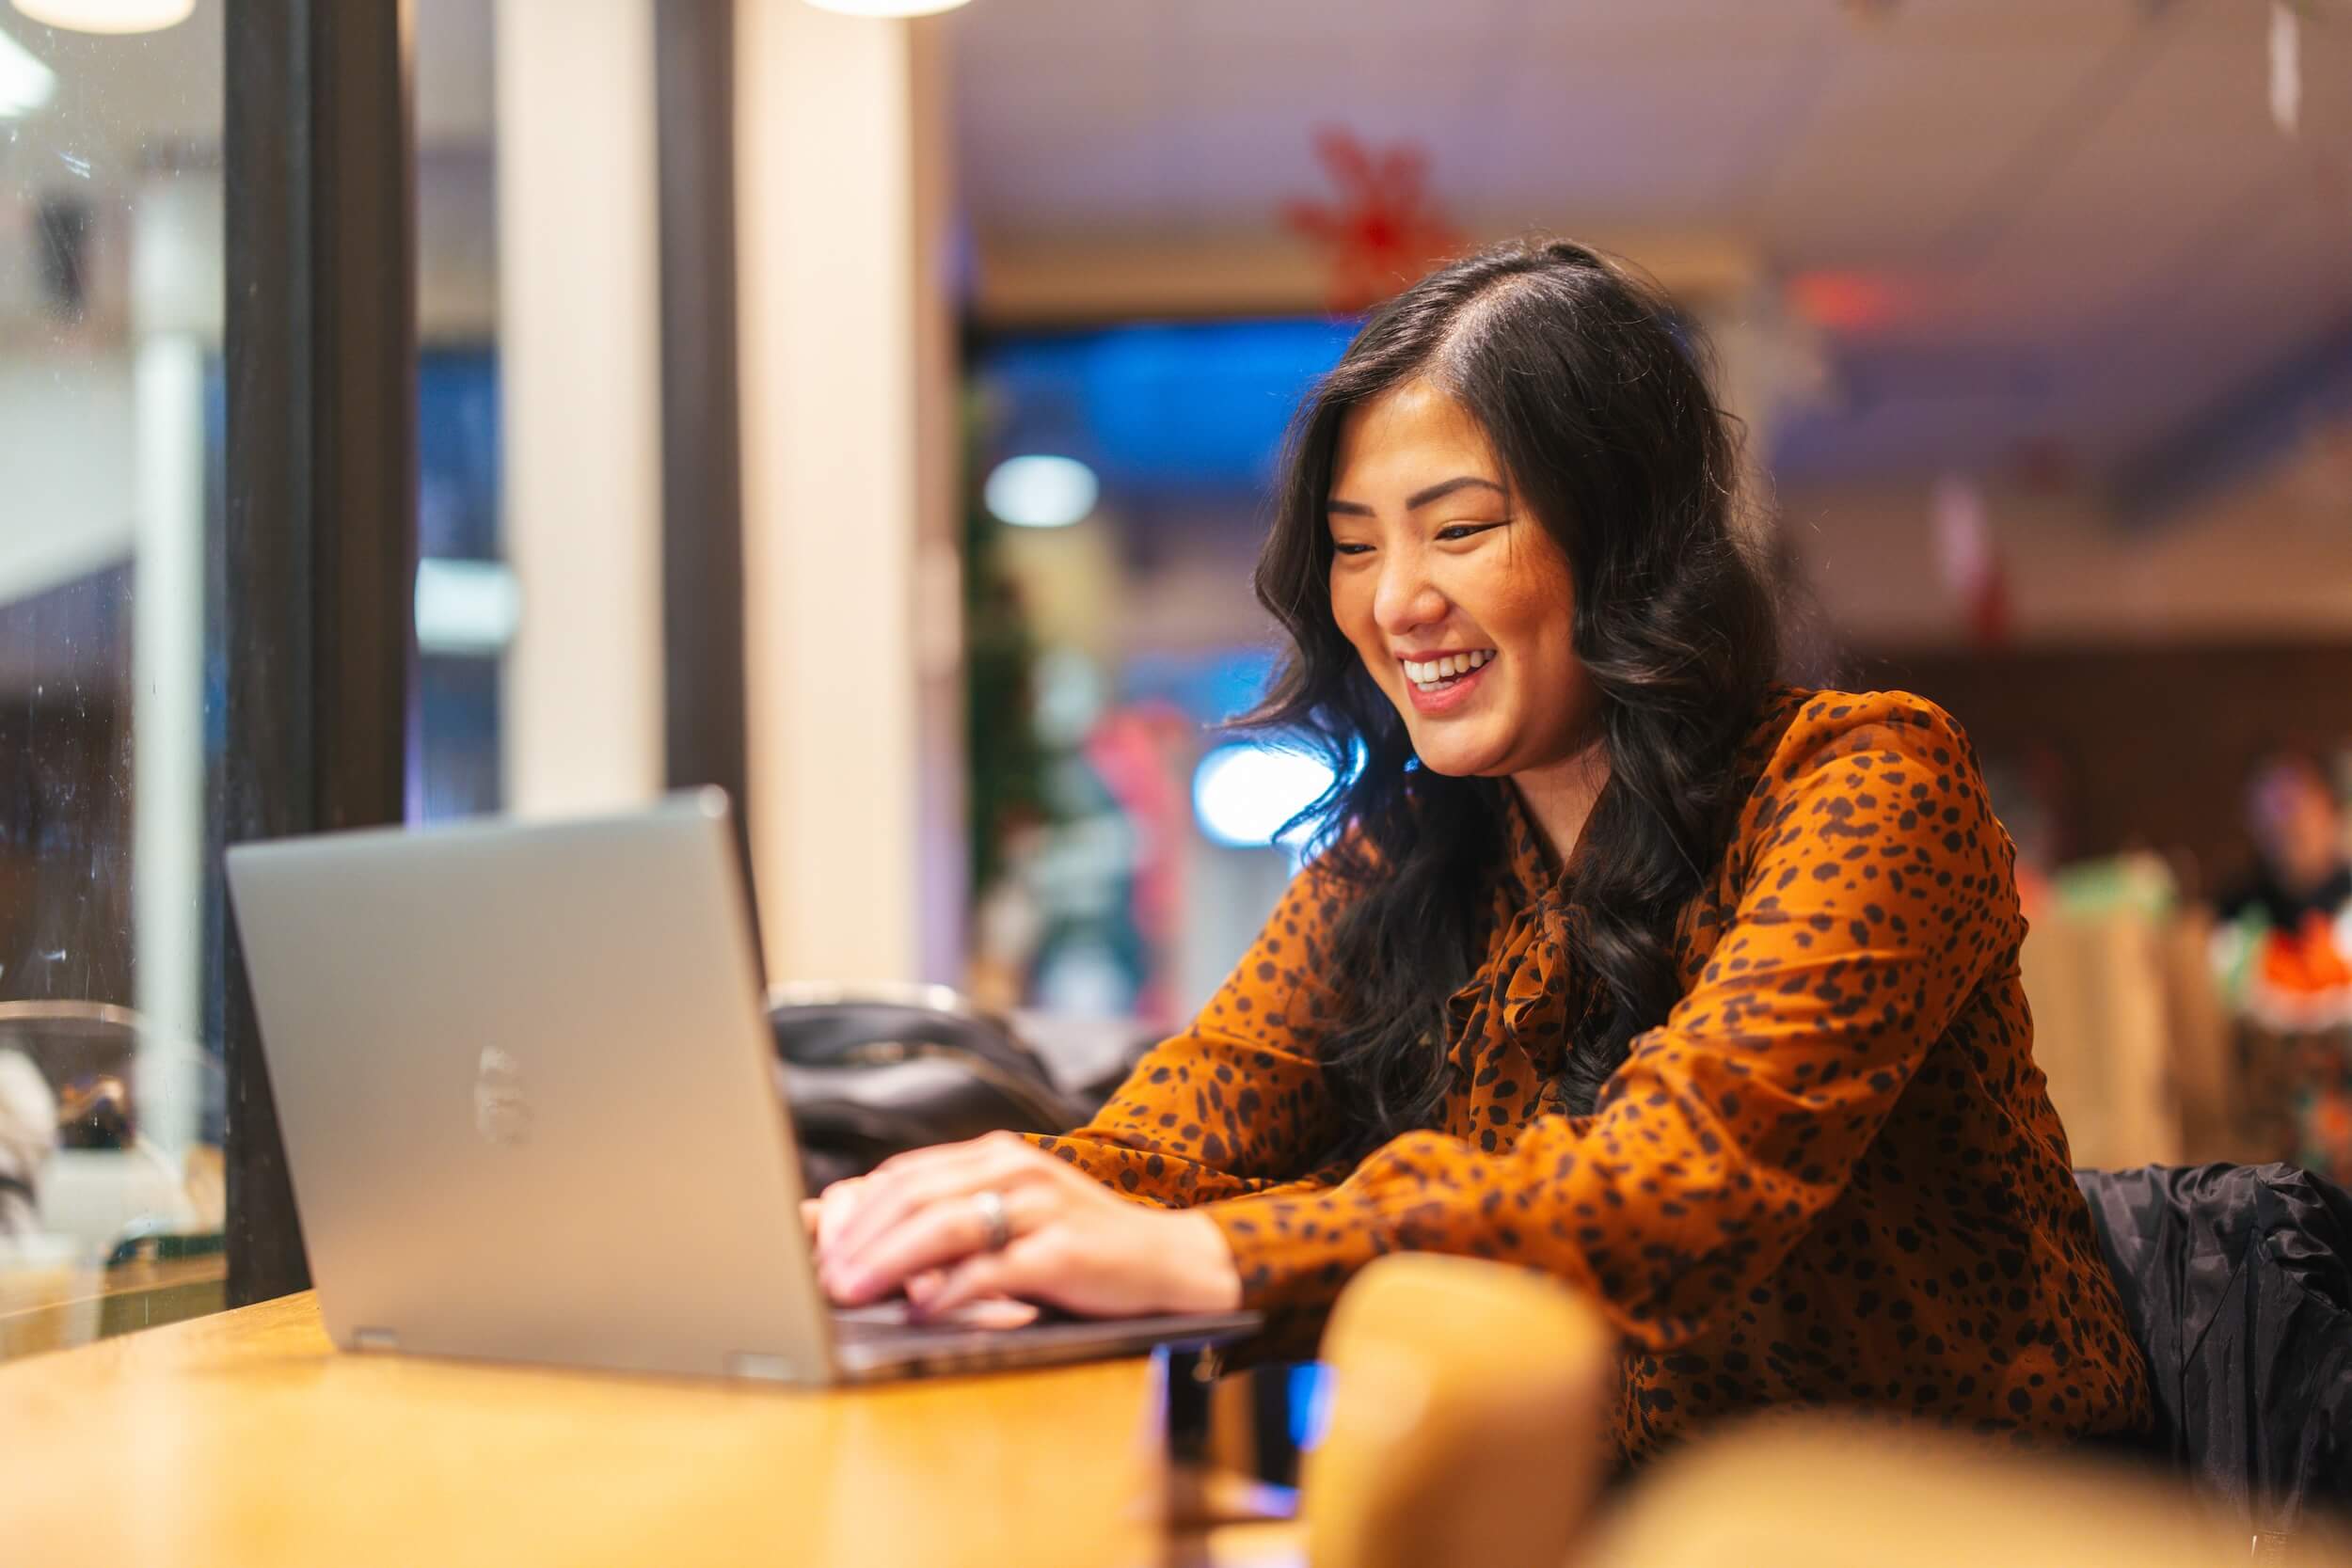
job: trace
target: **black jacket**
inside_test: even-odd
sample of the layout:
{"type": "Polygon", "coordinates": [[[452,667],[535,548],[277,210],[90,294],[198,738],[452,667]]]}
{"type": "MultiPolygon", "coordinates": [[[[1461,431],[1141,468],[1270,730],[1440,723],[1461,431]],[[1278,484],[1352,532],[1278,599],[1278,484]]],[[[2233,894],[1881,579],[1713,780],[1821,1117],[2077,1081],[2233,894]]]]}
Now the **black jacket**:
{"type": "Polygon", "coordinates": [[[2261,1534],[2287,1536],[2312,1513],[2352,1507],[2352,1195],[2290,1165],[2272,1164],[2077,1172],[2127,1314],[2147,1355],[2158,1448],[2203,1491],[2261,1534]]]}

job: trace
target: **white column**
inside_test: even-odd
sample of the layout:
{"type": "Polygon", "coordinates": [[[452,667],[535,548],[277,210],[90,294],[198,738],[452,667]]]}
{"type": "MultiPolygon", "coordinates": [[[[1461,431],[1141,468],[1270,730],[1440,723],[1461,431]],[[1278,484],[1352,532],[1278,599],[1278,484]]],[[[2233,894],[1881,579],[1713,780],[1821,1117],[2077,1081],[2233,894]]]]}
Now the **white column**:
{"type": "Polygon", "coordinates": [[[499,355],[503,447],[502,522],[523,604],[503,672],[502,749],[508,808],[531,816],[601,810],[644,800],[661,789],[663,758],[656,125],[651,0],[498,0],[495,33],[499,221],[499,355]]]}
{"type": "Polygon", "coordinates": [[[737,7],[739,264],[750,773],[754,860],[771,973],[779,978],[961,979],[963,844],[954,548],[958,448],[945,245],[949,197],[946,90],[934,24],[843,17],[790,0],[744,0],[737,7]]]}
{"type": "Polygon", "coordinates": [[[914,586],[917,717],[916,934],[918,974],[924,979],[961,987],[968,970],[969,834],[967,817],[961,550],[965,447],[957,352],[956,204],[952,93],[946,35],[937,24],[914,24],[911,33],[910,88],[915,270],[913,282],[916,388],[917,556],[914,586]]]}
{"type": "Polygon", "coordinates": [[[142,1133],[177,1164],[197,1135],[199,1108],[202,901],[206,794],[203,746],[205,568],[203,372],[208,346],[220,341],[222,241],[218,180],[190,170],[142,189],[134,210],[132,246],[135,549],[132,593],[133,920],[135,1006],[145,1022],[136,1068],[142,1133]]]}

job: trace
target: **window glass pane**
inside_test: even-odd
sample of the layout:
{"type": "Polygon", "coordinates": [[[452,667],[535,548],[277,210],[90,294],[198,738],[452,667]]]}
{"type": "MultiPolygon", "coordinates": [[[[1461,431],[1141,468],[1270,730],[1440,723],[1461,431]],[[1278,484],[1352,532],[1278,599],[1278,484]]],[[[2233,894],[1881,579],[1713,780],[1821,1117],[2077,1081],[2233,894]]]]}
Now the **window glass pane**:
{"type": "MultiPolygon", "coordinates": [[[[478,341],[423,344],[420,355],[418,630],[420,657],[421,816],[427,821],[495,812],[502,801],[500,719],[501,662],[517,626],[520,604],[514,575],[502,558],[499,511],[499,438],[497,363],[486,319],[467,327],[483,335],[478,341]]],[[[421,166],[421,179],[449,179],[446,164],[437,159],[421,166]]]]}
{"type": "Polygon", "coordinates": [[[966,516],[967,667],[975,902],[972,990],[990,1006],[1034,1010],[1026,1022],[1042,1036],[1052,1015],[1134,1017],[1151,1033],[1174,1028],[1206,1003],[1278,900],[1305,846],[1304,833],[1279,832],[1328,784],[1318,764],[1294,752],[1220,738],[1216,727],[1258,703],[1272,674],[1268,623],[1246,592],[1286,420],[1303,395],[1338,360],[1358,322],[1313,317],[1117,324],[1080,330],[1007,331],[979,338],[972,362],[975,472],[966,516]]]}
{"type": "Polygon", "coordinates": [[[502,439],[497,313],[499,279],[498,182],[494,139],[494,8],[478,0],[418,0],[413,22],[418,204],[419,466],[419,785],[411,814],[426,821],[497,812],[507,802],[501,732],[505,657],[519,626],[521,598],[507,555],[501,513],[502,439]]]}
{"type": "Polygon", "coordinates": [[[23,1354],[219,1306],[222,1275],[221,899],[216,880],[224,679],[208,634],[221,487],[219,373],[222,321],[221,8],[209,0],[182,22],[146,32],[108,37],[45,25],[0,6],[0,1354],[23,1354]]]}

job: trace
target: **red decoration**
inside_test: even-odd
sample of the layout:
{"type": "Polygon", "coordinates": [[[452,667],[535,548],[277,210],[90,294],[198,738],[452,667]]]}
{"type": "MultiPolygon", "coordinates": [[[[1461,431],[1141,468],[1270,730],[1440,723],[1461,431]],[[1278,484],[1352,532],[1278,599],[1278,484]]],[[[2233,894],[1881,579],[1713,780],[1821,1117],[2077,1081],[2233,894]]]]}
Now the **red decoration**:
{"type": "Polygon", "coordinates": [[[1364,309],[1412,283],[1463,243],[1430,199],[1427,190],[1428,159],[1424,150],[1407,142],[1375,150],[1344,128],[1327,127],[1313,138],[1317,156],[1339,194],[1334,202],[1294,199],[1283,204],[1284,224],[1329,251],[1331,308],[1343,313],[1364,309]]]}
{"type": "Polygon", "coordinates": [[[1815,326],[1833,331],[1866,332],[1886,326],[1904,312],[1906,290],[1890,277],[1860,272],[1813,271],[1791,277],[1783,289],[1786,299],[1798,316],[1815,326]]]}
{"type": "Polygon", "coordinates": [[[2270,931],[2259,954],[2259,974],[2262,984],[2284,997],[2312,1000],[2343,995],[2352,985],[2352,969],[2336,944],[2333,922],[2323,912],[2310,911],[2296,929],[2270,931]]]}
{"type": "Polygon", "coordinates": [[[2006,644],[2011,628],[2011,607],[2001,551],[1991,527],[1981,489],[1972,481],[1948,475],[1934,487],[1931,519],[1935,547],[1946,584],[1959,600],[1963,618],[1973,644],[1982,649],[2006,644]]]}

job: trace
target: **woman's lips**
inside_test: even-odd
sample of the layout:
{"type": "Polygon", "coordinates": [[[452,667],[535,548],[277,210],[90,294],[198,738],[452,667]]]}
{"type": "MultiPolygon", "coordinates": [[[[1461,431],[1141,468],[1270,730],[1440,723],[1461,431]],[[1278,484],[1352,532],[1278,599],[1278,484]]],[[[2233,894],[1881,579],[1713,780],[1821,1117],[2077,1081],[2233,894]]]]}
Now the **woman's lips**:
{"type": "Polygon", "coordinates": [[[1454,679],[1449,684],[1436,691],[1425,691],[1406,677],[1406,689],[1416,711],[1424,715],[1441,715],[1458,708],[1471,698],[1496,661],[1490,658],[1486,663],[1454,679]]]}

